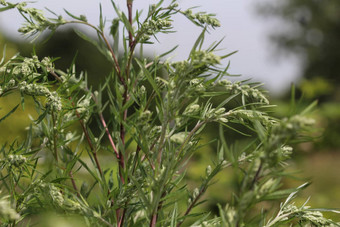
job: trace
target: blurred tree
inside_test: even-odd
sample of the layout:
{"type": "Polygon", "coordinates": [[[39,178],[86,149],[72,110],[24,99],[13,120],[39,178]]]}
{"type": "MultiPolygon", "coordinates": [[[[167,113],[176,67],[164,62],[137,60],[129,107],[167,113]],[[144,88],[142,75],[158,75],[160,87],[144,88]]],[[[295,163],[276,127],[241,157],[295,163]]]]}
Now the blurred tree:
{"type": "MultiPolygon", "coordinates": [[[[47,56],[54,58],[59,58],[55,63],[56,67],[60,69],[65,70],[69,68],[74,59],[77,66],[77,72],[86,71],[88,76],[89,84],[96,86],[101,82],[104,82],[99,78],[104,78],[110,71],[110,65],[107,60],[93,45],[79,37],[74,31],[73,29],[68,29],[66,30],[58,30],[58,32],[55,32],[47,42],[39,42],[35,44],[36,54],[41,58],[47,56]]],[[[32,46],[26,42],[20,42],[15,44],[17,44],[19,52],[24,56],[31,56],[32,52],[32,46]]]]}
{"type": "Polygon", "coordinates": [[[282,51],[295,54],[301,57],[303,63],[302,68],[302,75],[306,80],[302,80],[300,89],[304,92],[307,98],[320,99],[321,101],[328,100],[340,99],[339,87],[340,83],[340,2],[339,0],[288,0],[279,2],[272,3],[260,6],[260,13],[263,15],[277,18],[283,20],[287,26],[280,27],[280,30],[275,31],[272,37],[273,40],[282,51]]]}
{"type": "MultiPolygon", "coordinates": [[[[340,147],[340,126],[338,123],[340,120],[340,112],[335,110],[340,109],[340,14],[340,0],[287,0],[285,1],[276,1],[259,5],[259,13],[266,17],[278,19],[282,22],[280,28],[274,31],[271,36],[273,43],[277,45],[278,49],[281,53],[288,53],[296,55],[301,59],[301,79],[297,87],[297,96],[302,95],[304,100],[308,102],[315,100],[319,100],[319,110],[316,117],[319,121],[320,126],[324,128],[323,136],[317,144],[317,149],[337,148],[340,147]]],[[[284,97],[287,99],[291,94],[288,94],[284,97]]]]}

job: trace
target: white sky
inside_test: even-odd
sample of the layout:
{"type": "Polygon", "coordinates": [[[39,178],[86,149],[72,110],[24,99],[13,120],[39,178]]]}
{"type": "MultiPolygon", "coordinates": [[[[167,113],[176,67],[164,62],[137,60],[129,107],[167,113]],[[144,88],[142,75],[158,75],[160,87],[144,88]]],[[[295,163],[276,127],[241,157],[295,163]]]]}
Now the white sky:
{"type": "MultiPolygon", "coordinates": [[[[266,86],[273,94],[277,94],[288,88],[293,81],[296,81],[299,73],[299,60],[291,56],[275,60],[273,47],[268,40],[268,35],[275,29],[279,29],[280,25],[271,20],[269,21],[257,15],[255,8],[256,4],[265,0],[178,0],[182,9],[186,9],[193,6],[202,6],[196,11],[204,11],[216,14],[222,25],[221,27],[211,31],[211,35],[206,38],[206,45],[225,37],[224,42],[220,45],[221,55],[237,50],[239,51],[228,59],[231,63],[229,73],[232,74],[241,74],[243,79],[251,78],[255,81],[264,82],[266,86]]],[[[175,17],[174,27],[177,32],[170,35],[162,35],[158,37],[160,42],[150,48],[143,48],[151,54],[163,53],[178,44],[180,45],[176,52],[174,59],[178,60],[186,58],[188,53],[197,37],[200,33],[200,29],[196,28],[182,16],[175,17]]],[[[99,9],[98,2],[102,4],[104,15],[108,20],[114,18],[115,14],[112,8],[110,0],[39,0],[31,6],[42,9],[45,7],[51,9],[58,14],[64,14],[66,19],[67,17],[63,11],[64,8],[76,15],[85,14],[89,21],[97,25],[99,14],[99,9]]],[[[11,37],[16,37],[20,36],[17,30],[23,21],[20,15],[16,11],[6,12],[0,14],[0,29],[11,37]]],[[[149,4],[157,2],[156,0],[134,0],[134,9],[147,8],[149,4]]],[[[125,0],[115,0],[116,4],[120,6],[120,9],[125,10],[125,0]]],[[[20,2],[18,0],[10,2],[20,2]]],[[[165,2],[170,2],[170,0],[165,0],[165,2]]]]}

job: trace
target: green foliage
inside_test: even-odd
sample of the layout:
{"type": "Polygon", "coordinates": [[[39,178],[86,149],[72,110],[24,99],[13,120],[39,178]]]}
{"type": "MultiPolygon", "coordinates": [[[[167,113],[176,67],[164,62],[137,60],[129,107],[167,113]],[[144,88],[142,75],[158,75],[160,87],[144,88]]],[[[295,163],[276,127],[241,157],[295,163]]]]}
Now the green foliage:
{"type": "Polygon", "coordinates": [[[340,96],[339,90],[340,82],[339,78],[340,68],[338,62],[340,58],[340,45],[338,41],[340,36],[339,23],[340,19],[339,16],[340,2],[336,0],[320,1],[298,0],[289,0],[278,3],[274,3],[264,4],[259,7],[262,15],[268,17],[282,20],[285,26],[279,30],[273,31],[272,38],[273,42],[278,46],[281,52],[293,54],[299,57],[301,64],[301,79],[297,88],[298,94],[301,93],[304,98],[310,101],[317,99],[321,105],[320,111],[317,117],[324,130],[323,136],[317,144],[317,149],[328,150],[337,149],[340,145],[338,138],[340,114],[339,116],[335,110],[330,118],[329,116],[328,107],[332,106],[336,107],[339,102],[340,96]]]}
{"type": "Polygon", "coordinates": [[[46,29],[54,30],[64,24],[82,24],[94,30],[98,36],[97,41],[81,32],[76,32],[80,37],[90,42],[107,58],[112,70],[98,90],[94,90],[88,82],[86,73],[78,72],[72,62],[68,70],[62,71],[54,66],[55,59],[47,58],[39,59],[33,51],[32,58],[16,55],[0,64],[0,99],[16,91],[20,93],[21,102],[0,118],[0,123],[25,104],[28,97],[32,97],[37,114],[27,131],[27,138],[24,142],[16,141],[2,145],[0,152],[1,186],[0,215],[2,226],[26,225],[26,223],[45,222],[43,214],[53,215],[65,222],[69,221],[84,226],[278,226],[282,224],[325,226],[340,226],[336,223],[323,217],[320,211],[335,211],[294,205],[293,199],[308,183],[297,188],[283,189],[281,181],[285,174],[284,170],[293,151],[290,143],[303,141],[314,121],[304,116],[310,108],[298,115],[293,115],[282,120],[271,117],[268,112],[272,107],[259,84],[244,81],[232,82],[226,79],[228,67],[221,67],[221,60],[230,56],[230,54],[219,56],[216,50],[218,44],[214,43],[206,49],[202,49],[205,33],[212,28],[220,26],[218,20],[211,14],[180,9],[175,0],[168,5],[162,1],[150,6],[144,19],[140,11],[132,15],[133,1],[127,1],[128,12],[127,16],[112,0],[113,9],[117,17],[111,22],[110,35],[114,42],[112,47],[106,34],[105,21],[100,11],[98,27],[88,23],[84,15],[77,16],[65,10],[70,20],[58,16],[54,19],[45,18],[41,11],[26,7],[26,3],[14,4],[0,0],[0,11],[16,8],[28,21],[19,31],[35,38],[46,29]],[[173,32],[172,16],[178,13],[183,14],[196,25],[203,28],[186,61],[176,62],[163,60],[172,50],[152,60],[143,56],[135,57],[135,49],[139,46],[152,44],[152,37],[156,38],[158,33],[173,32]],[[219,125],[219,138],[212,141],[216,148],[216,157],[211,157],[212,163],[206,167],[205,175],[201,177],[201,185],[193,189],[184,180],[192,157],[198,149],[205,148],[201,138],[205,128],[213,123],[219,125]],[[194,209],[203,202],[203,197],[217,175],[225,169],[231,169],[236,187],[229,190],[231,195],[227,204],[219,205],[219,215],[197,213],[194,209]],[[239,141],[228,141],[225,132],[230,130],[237,131],[249,141],[243,146],[233,146],[239,141]],[[287,198],[277,209],[277,214],[267,210],[257,211],[263,203],[273,203],[283,198],[287,198]],[[217,105],[211,100],[222,97],[223,101],[217,105]],[[117,52],[120,41],[124,49],[123,53],[117,52]],[[81,133],[74,129],[75,124],[80,125],[81,133]],[[125,28],[120,36],[119,25],[125,28]],[[104,111],[109,112],[109,118],[103,116],[104,111]],[[230,109],[230,102],[237,103],[230,109]],[[105,102],[104,94],[109,98],[105,102]],[[153,88],[149,92],[146,87],[153,88]]]}

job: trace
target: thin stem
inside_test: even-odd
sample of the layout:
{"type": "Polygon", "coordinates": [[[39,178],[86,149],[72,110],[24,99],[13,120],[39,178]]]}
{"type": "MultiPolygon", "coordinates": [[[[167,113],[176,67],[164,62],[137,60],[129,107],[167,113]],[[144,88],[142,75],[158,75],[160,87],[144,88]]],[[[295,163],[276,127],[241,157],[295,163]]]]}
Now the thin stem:
{"type": "MultiPolygon", "coordinates": [[[[124,156],[120,149],[119,154],[119,172],[120,178],[123,184],[125,184],[125,180],[122,172],[125,168],[125,163],[124,156]]],[[[123,146],[125,146],[125,126],[124,128],[123,123],[121,123],[120,128],[120,136],[122,143],[123,146]]],[[[124,113],[123,121],[126,121],[126,115],[127,117],[125,110],[124,113]]]]}
{"type": "Polygon", "coordinates": [[[57,144],[57,139],[56,126],[56,122],[54,114],[54,111],[53,110],[51,116],[52,116],[53,132],[53,137],[54,153],[54,157],[57,163],[58,163],[58,159],[57,144]]]}
{"type": "Polygon", "coordinates": [[[50,68],[46,68],[48,69],[50,74],[61,83],[62,83],[62,81],[60,77],[53,71],[54,70],[50,68]]]}
{"type": "Polygon", "coordinates": [[[68,21],[68,23],[74,23],[83,24],[88,26],[94,29],[102,38],[110,53],[111,54],[114,61],[114,68],[117,73],[119,77],[121,82],[123,83],[124,81],[121,74],[121,71],[118,60],[114,52],[105,35],[104,32],[99,29],[93,25],[89,23],[82,21],[68,21]]]}
{"type": "MultiPolygon", "coordinates": [[[[158,216],[158,211],[162,209],[163,201],[159,202],[159,203],[155,211],[152,215],[150,225],[150,227],[156,227],[158,216]]],[[[162,194],[161,199],[165,197],[166,196],[166,192],[164,191],[162,194]]]]}
{"type": "Polygon", "coordinates": [[[99,113],[99,116],[102,124],[105,129],[107,135],[111,145],[116,155],[117,159],[120,159],[119,153],[117,148],[116,147],[114,143],[111,135],[109,131],[104,118],[102,113],[99,113]]]}
{"type": "MultiPolygon", "coordinates": [[[[134,50],[135,45],[133,40],[133,36],[131,31],[129,31],[129,37],[130,57],[128,63],[126,67],[126,74],[124,79],[121,75],[121,83],[122,83],[124,87],[124,91],[122,104],[123,108],[125,105],[129,100],[128,87],[128,83],[127,85],[130,75],[130,73],[131,61],[134,50]]],[[[119,151],[119,172],[120,178],[122,183],[125,184],[125,179],[122,172],[123,171],[125,170],[125,158],[121,151],[119,151]]],[[[126,108],[123,113],[123,121],[120,125],[120,136],[122,143],[123,147],[125,147],[125,128],[123,122],[126,122],[127,118],[128,108],[126,108]]],[[[128,16],[129,22],[132,27],[133,22],[132,13],[133,0],[127,0],[128,16]]],[[[118,212],[117,211],[117,215],[118,227],[119,227],[123,226],[124,222],[124,218],[126,213],[126,209],[124,208],[123,207],[122,213],[118,212]]]]}
{"type": "Polygon", "coordinates": [[[177,225],[177,227],[181,226],[181,225],[184,221],[185,220],[185,216],[187,216],[189,214],[196,204],[205,191],[206,189],[206,187],[201,187],[199,191],[199,193],[189,206],[185,212],[183,216],[184,217],[182,221],[180,221],[177,225]]]}
{"type": "Polygon", "coordinates": [[[93,145],[91,140],[87,129],[82,119],[79,118],[81,118],[80,114],[76,111],[76,114],[79,120],[79,122],[85,135],[85,137],[92,152],[96,165],[101,176],[103,176],[103,174],[100,163],[99,162],[97,157],[97,153],[93,145]]]}
{"type": "Polygon", "coordinates": [[[199,121],[198,121],[194,128],[193,128],[187,136],[186,138],[180,147],[178,153],[178,157],[180,156],[183,150],[185,145],[186,145],[197,130],[206,123],[207,123],[208,120],[205,120],[201,122],[199,121]]]}
{"type": "Polygon", "coordinates": [[[75,183],[75,181],[71,170],[69,173],[69,174],[73,188],[76,192],[78,198],[80,198],[81,197],[79,193],[78,189],[75,183]]]}
{"type": "MultiPolygon", "coordinates": [[[[105,120],[103,115],[101,111],[100,110],[98,114],[100,118],[102,124],[105,129],[106,133],[112,148],[113,148],[114,151],[116,155],[116,157],[119,161],[120,158],[118,150],[114,143],[111,135],[109,131],[105,120]]],[[[98,102],[94,94],[91,91],[91,94],[92,98],[97,105],[98,105],[98,102]]],[[[87,91],[89,91],[88,88],[87,91]]]]}
{"type": "Polygon", "coordinates": [[[263,165],[262,160],[255,175],[252,181],[251,185],[251,189],[253,189],[255,185],[255,184],[260,177],[260,175],[262,168],[263,165]]]}
{"type": "MultiPolygon", "coordinates": [[[[132,12],[132,6],[133,4],[131,0],[128,0],[127,3],[128,13],[128,17],[130,25],[132,25],[133,21],[132,12]]],[[[131,31],[129,31],[129,44],[130,48],[132,47],[133,43],[133,36],[131,31]]]]}

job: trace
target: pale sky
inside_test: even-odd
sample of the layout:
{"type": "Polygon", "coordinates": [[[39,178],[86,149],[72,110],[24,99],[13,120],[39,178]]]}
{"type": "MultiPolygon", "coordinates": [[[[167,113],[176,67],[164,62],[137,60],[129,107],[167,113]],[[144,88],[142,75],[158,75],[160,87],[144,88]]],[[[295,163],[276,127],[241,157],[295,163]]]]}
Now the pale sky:
{"type": "MultiPolygon", "coordinates": [[[[194,6],[201,6],[194,10],[215,13],[220,21],[222,26],[213,30],[206,40],[207,45],[224,37],[224,42],[220,45],[221,55],[237,50],[238,52],[227,59],[231,62],[229,74],[242,74],[241,80],[252,78],[252,81],[263,82],[272,94],[277,94],[288,88],[292,82],[296,82],[299,74],[299,60],[291,56],[287,56],[276,61],[275,52],[273,46],[269,41],[268,37],[273,29],[279,29],[280,24],[272,20],[264,19],[256,13],[255,7],[257,3],[265,1],[262,0],[179,0],[180,8],[185,9],[194,6]]],[[[178,44],[180,45],[174,56],[174,60],[180,60],[186,58],[193,44],[200,33],[200,29],[196,28],[182,16],[175,17],[174,28],[177,32],[170,35],[163,35],[159,36],[160,43],[156,43],[155,46],[145,46],[144,50],[148,52],[152,55],[165,52],[178,44]]],[[[99,2],[102,4],[104,16],[109,20],[115,17],[110,0],[39,0],[31,5],[41,9],[46,7],[59,14],[67,16],[63,11],[64,8],[76,15],[85,14],[90,22],[97,25],[99,14],[99,2]]],[[[11,37],[17,37],[21,35],[16,31],[23,21],[20,15],[16,11],[8,12],[0,13],[0,29],[11,37]]],[[[147,9],[148,4],[158,2],[154,0],[134,0],[134,9],[147,9]]],[[[120,6],[120,9],[125,10],[125,0],[114,1],[120,6]]],[[[165,2],[170,2],[170,0],[165,0],[165,2]]],[[[14,3],[19,1],[10,1],[14,3]]]]}

